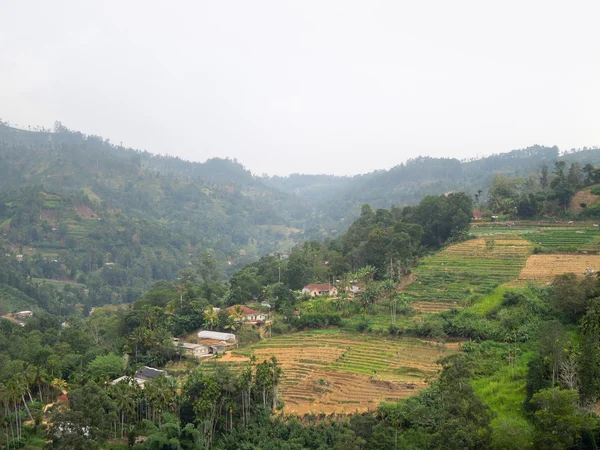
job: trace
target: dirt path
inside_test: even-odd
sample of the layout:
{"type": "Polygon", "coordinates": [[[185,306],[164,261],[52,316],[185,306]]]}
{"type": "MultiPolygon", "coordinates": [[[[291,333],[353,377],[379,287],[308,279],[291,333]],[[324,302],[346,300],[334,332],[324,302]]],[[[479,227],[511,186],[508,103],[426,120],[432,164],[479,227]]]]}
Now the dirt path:
{"type": "Polygon", "coordinates": [[[405,288],[416,280],[416,276],[412,273],[406,277],[401,280],[400,283],[397,284],[396,289],[399,292],[403,292],[405,288]]]}

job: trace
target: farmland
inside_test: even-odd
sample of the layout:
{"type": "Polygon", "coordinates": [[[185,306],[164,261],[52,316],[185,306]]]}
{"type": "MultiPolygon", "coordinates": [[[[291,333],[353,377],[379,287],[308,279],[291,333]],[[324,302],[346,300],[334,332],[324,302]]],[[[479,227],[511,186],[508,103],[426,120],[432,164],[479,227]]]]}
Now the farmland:
{"type": "MultiPolygon", "coordinates": [[[[372,410],[383,401],[394,401],[414,395],[427,386],[429,381],[437,377],[440,357],[459,350],[459,343],[442,344],[410,337],[390,338],[387,333],[391,320],[389,299],[385,296],[370,307],[366,315],[354,315],[346,319],[341,328],[285,334],[263,340],[222,359],[204,363],[206,370],[213,370],[216,365],[225,363],[234,370],[244,366],[252,353],[261,361],[275,355],[283,370],[280,392],[287,413],[295,414],[316,413],[349,413],[372,410]],[[368,324],[366,335],[355,331],[362,321],[368,324]]],[[[600,255],[591,254],[600,240],[600,230],[588,223],[550,225],[542,228],[536,222],[516,225],[494,224],[474,229],[475,238],[450,246],[435,254],[421,259],[413,270],[413,281],[399,289],[408,298],[414,311],[414,315],[399,315],[395,326],[408,329],[426,316],[462,307],[473,294],[480,294],[480,298],[469,306],[470,311],[483,315],[499,305],[507,288],[531,281],[549,282],[558,274],[572,272],[583,275],[588,267],[600,271],[600,255]]]]}
{"type": "Polygon", "coordinates": [[[583,254],[579,255],[563,254],[540,254],[533,255],[527,260],[526,265],[521,272],[519,276],[519,281],[527,281],[529,280],[541,282],[551,282],[555,276],[565,273],[574,273],[578,275],[583,276],[588,268],[596,272],[600,270],[600,255],[590,255],[583,254]]]}
{"type": "MultiPolygon", "coordinates": [[[[375,409],[380,402],[401,399],[412,395],[427,386],[427,381],[436,376],[439,368],[436,362],[440,357],[458,351],[458,343],[453,343],[442,345],[413,338],[387,339],[376,336],[363,335],[335,330],[320,330],[322,331],[303,332],[266,339],[238,353],[247,356],[252,352],[261,360],[276,356],[283,369],[283,377],[280,389],[287,413],[303,414],[308,412],[345,413],[375,409]]],[[[239,367],[240,359],[234,359],[230,364],[239,367]]]]}
{"type": "Polygon", "coordinates": [[[485,294],[490,292],[499,285],[517,278],[527,258],[532,253],[532,244],[518,236],[510,234],[504,234],[491,237],[473,239],[450,247],[434,255],[421,259],[414,271],[417,280],[406,287],[405,291],[413,301],[418,301],[421,306],[424,301],[430,302],[459,303],[473,294],[485,294]]]}

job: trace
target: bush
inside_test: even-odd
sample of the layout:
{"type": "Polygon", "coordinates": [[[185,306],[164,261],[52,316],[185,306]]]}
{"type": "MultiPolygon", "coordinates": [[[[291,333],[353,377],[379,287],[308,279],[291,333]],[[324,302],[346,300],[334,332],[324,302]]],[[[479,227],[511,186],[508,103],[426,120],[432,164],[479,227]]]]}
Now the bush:
{"type": "Polygon", "coordinates": [[[342,322],[341,314],[335,313],[321,313],[307,312],[302,314],[300,318],[297,319],[296,326],[299,328],[324,328],[328,326],[340,326],[342,322]]]}
{"type": "Polygon", "coordinates": [[[359,321],[356,326],[357,331],[361,332],[370,331],[371,331],[371,327],[370,322],[369,320],[363,317],[359,321]]]}
{"type": "Polygon", "coordinates": [[[396,325],[394,324],[390,324],[388,328],[388,332],[390,335],[397,336],[402,335],[404,332],[404,330],[396,325]]]}

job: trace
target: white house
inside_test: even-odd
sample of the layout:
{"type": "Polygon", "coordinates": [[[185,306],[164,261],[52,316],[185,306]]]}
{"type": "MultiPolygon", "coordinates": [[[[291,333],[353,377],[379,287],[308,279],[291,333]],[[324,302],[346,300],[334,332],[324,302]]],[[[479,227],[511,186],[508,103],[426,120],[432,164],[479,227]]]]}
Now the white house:
{"type": "Polygon", "coordinates": [[[322,284],[310,284],[306,286],[302,289],[302,293],[310,295],[312,297],[314,297],[327,294],[331,296],[336,296],[338,292],[336,287],[326,283],[322,284]]]}
{"type": "Polygon", "coordinates": [[[235,305],[228,308],[227,307],[227,311],[231,314],[238,314],[238,310],[242,315],[242,317],[238,319],[244,322],[251,322],[264,321],[268,318],[267,314],[257,311],[242,305],[235,305]]]}

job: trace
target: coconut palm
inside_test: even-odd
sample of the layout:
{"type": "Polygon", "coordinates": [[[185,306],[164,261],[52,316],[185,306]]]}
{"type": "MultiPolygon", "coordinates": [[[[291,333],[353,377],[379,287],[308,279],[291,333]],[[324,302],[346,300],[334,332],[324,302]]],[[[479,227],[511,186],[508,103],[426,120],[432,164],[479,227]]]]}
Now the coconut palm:
{"type": "Polygon", "coordinates": [[[205,323],[210,325],[209,326],[210,330],[213,330],[215,324],[217,323],[218,319],[218,314],[217,314],[212,306],[211,306],[206,310],[205,310],[203,314],[205,323]]]}
{"type": "Polygon", "coordinates": [[[62,393],[66,393],[66,390],[68,386],[67,382],[64,380],[59,378],[55,378],[50,383],[53,388],[59,389],[62,393]]]}

